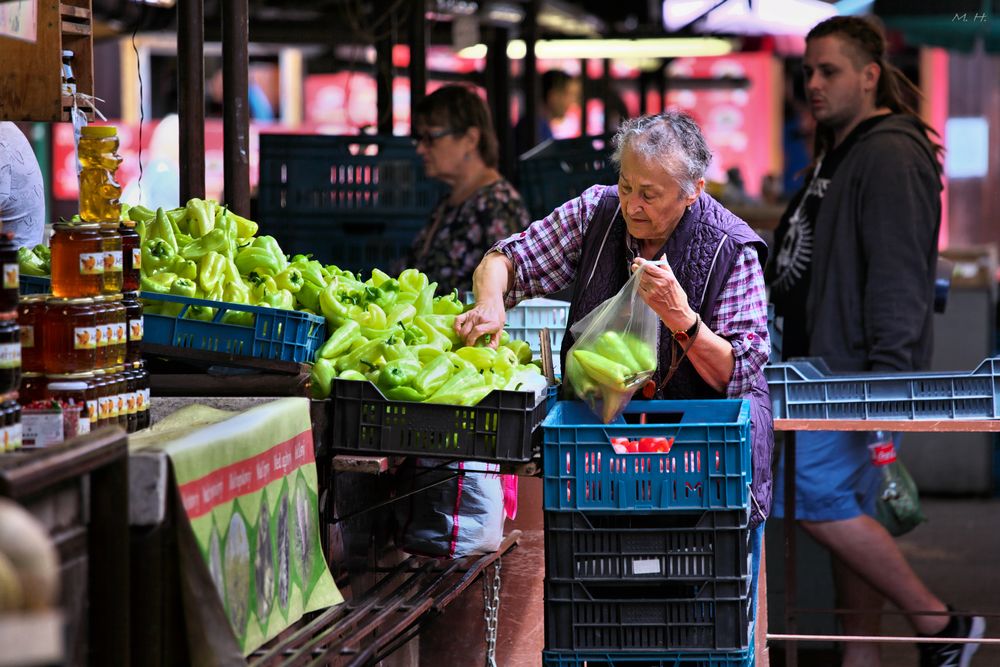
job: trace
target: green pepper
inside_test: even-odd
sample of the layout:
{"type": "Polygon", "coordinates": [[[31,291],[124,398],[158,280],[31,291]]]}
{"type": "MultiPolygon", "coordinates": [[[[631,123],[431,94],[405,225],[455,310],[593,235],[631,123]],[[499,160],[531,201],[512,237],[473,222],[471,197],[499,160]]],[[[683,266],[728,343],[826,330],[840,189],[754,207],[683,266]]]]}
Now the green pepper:
{"type": "Polygon", "coordinates": [[[289,310],[294,310],[294,298],[291,292],[285,289],[278,289],[271,291],[267,291],[259,301],[259,305],[278,309],[289,310]]]}
{"type": "Polygon", "coordinates": [[[184,297],[193,298],[196,296],[197,290],[197,284],[192,280],[178,277],[172,283],[170,289],[170,294],[184,297]]]}
{"type": "Polygon", "coordinates": [[[348,354],[339,357],[336,361],[336,366],[338,370],[352,369],[364,371],[369,371],[375,369],[378,361],[384,351],[385,341],[376,339],[367,342],[348,354]]]}
{"type": "Polygon", "coordinates": [[[332,359],[341,355],[346,352],[355,341],[361,336],[360,327],[356,321],[347,321],[333,332],[317,353],[317,356],[328,359],[332,359]]]}
{"type": "Polygon", "coordinates": [[[401,291],[415,294],[419,294],[424,288],[428,286],[428,279],[426,275],[415,269],[410,268],[405,270],[399,275],[398,280],[400,285],[401,291]]]}
{"type": "Polygon", "coordinates": [[[495,356],[491,369],[495,373],[499,374],[508,379],[518,365],[516,353],[508,347],[497,347],[495,356]]]}
{"type": "Polygon", "coordinates": [[[368,381],[368,379],[365,375],[358,371],[353,369],[349,369],[342,372],[338,375],[338,379],[342,379],[354,381],[368,381]]]}
{"type": "Polygon", "coordinates": [[[451,391],[440,391],[433,396],[424,401],[430,403],[450,405],[474,406],[494,390],[494,386],[483,383],[476,386],[462,388],[451,391]]]}
{"type": "Polygon", "coordinates": [[[47,264],[51,264],[51,251],[50,247],[43,244],[37,244],[32,248],[32,252],[40,259],[47,264]]]}
{"type": "Polygon", "coordinates": [[[163,272],[153,275],[141,275],[140,280],[140,284],[141,290],[161,294],[167,294],[171,293],[171,286],[179,277],[175,274],[170,272],[163,272]]]}
{"type": "Polygon", "coordinates": [[[312,283],[316,286],[321,288],[325,286],[329,280],[323,272],[322,266],[319,262],[314,260],[308,261],[303,260],[301,261],[294,261],[290,264],[296,267],[301,273],[304,280],[312,283]]]}
{"type": "Polygon", "coordinates": [[[222,230],[226,238],[226,246],[218,252],[228,258],[234,258],[237,253],[237,233],[235,221],[227,215],[227,207],[218,207],[215,212],[215,230],[222,230]]]}
{"type": "Polygon", "coordinates": [[[161,271],[169,271],[173,264],[176,254],[174,249],[169,242],[161,238],[150,238],[142,242],[140,248],[142,272],[148,275],[152,275],[161,271]]]}
{"type": "Polygon", "coordinates": [[[193,237],[198,238],[202,237],[215,230],[216,217],[215,212],[216,206],[215,202],[193,198],[187,202],[185,206],[189,232],[193,237]]]}
{"type": "Polygon", "coordinates": [[[221,254],[214,252],[209,252],[202,256],[198,264],[198,283],[203,291],[207,294],[213,291],[217,285],[222,286],[225,282],[223,278],[224,267],[226,260],[221,254]]]}
{"type": "Polygon", "coordinates": [[[278,289],[272,277],[266,276],[261,276],[251,273],[248,277],[251,282],[251,286],[250,290],[251,296],[251,300],[255,306],[264,300],[267,295],[273,293],[278,289]]]}
{"type": "Polygon", "coordinates": [[[17,252],[19,268],[20,273],[25,275],[42,276],[48,276],[50,272],[50,266],[33,251],[26,247],[20,247],[17,252]]]}
{"type": "Polygon", "coordinates": [[[388,322],[385,313],[382,308],[375,304],[369,303],[358,318],[358,323],[363,327],[374,329],[386,329],[388,322]]]}
{"type": "Polygon", "coordinates": [[[462,397],[473,389],[484,386],[483,377],[473,369],[463,369],[454,374],[435,391],[431,395],[426,401],[430,403],[449,403],[462,404],[462,397]]]}
{"type": "Polygon", "coordinates": [[[392,323],[406,324],[410,323],[416,314],[416,310],[414,306],[409,304],[403,304],[397,303],[391,308],[386,313],[387,322],[392,323]]]}
{"type": "Polygon", "coordinates": [[[306,308],[314,312],[320,311],[319,301],[322,288],[307,280],[304,281],[300,290],[295,295],[297,301],[306,308]]]}
{"type": "Polygon", "coordinates": [[[212,229],[211,231],[195,241],[183,247],[179,254],[186,259],[196,260],[211,252],[216,252],[220,254],[225,254],[228,250],[228,246],[229,242],[226,233],[223,229],[212,229]]]}
{"type": "Polygon", "coordinates": [[[395,401],[420,402],[424,401],[425,395],[411,387],[405,386],[401,387],[396,387],[385,390],[383,393],[387,399],[395,401]]]}
{"type": "Polygon", "coordinates": [[[403,325],[403,337],[405,344],[413,346],[428,344],[429,340],[428,336],[419,328],[413,324],[408,325],[403,325]]]}
{"type": "Polygon", "coordinates": [[[143,222],[148,224],[154,221],[156,216],[156,212],[142,205],[130,206],[127,212],[127,219],[136,222],[143,222]]]}
{"type": "Polygon", "coordinates": [[[295,267],[290,265],[274,276],[275,281],[279,289],[284,289],[294,294],[300,291],[303,285],[304,280],[301,271],[295,267]]]}
{"type": "Polygon", "coordinates": [[[652,371],[657,368],[658,362],[655,349],[637,337],[626,332],[622,337],[626,345],[632,354],[640,371],[652,371]]]}
{"type": "Polygon", "coordinates": [[[335,281],[329,284],[319,295],[319,303],[320,309],[324,317],[334,326],[338,326],[346,320],[349,319],[347,307],[340,299],[338,288],[338,283],[335,281]]]}
{"type": "Polygon", "coordinates": [[[508,384],[509,380],[508,378],[498,373],[495,373],[491,370],[487,369],[482,372],[485,384],[491,386],[496,389],[503,389],[508,384]]]}
{"type": "Polygon", "coordinates": [[[317,399],[324,399],[330,395],[332,381],[335,375],[334,367],[329,360],[319,358],[313,365],[310,376],[311,382],[311,395],[317,399]]]}
{"type": "Polygon", "coordinates": [[[175,208],[166,210],[166,217],[173,227],[175,234],[180,233],[188,236],[190,232],[187,216],[187,210],[185,206],[175,208]]]}
{"type": "Polygon", "coordinates": [[[385,390],[396,387],[409,385],[421,370],[421,366],[419,362],[414,359],[397,359],[387,363],[381,370],[376,384],[380,389],[385,390]]]}
{"type": "Polygon", "coordinates": [[[446,354],[451,361],[456,372],[463,370],[472,370],[478,373],[480,369],[479,369],[471,362],[453,352],[447,352],[446,354]]]}
{"type": "Polygon", "coordinates": [[[226,215],[235,223],[236,229],[236,236],[239,238],[250,238],[257,234],[259,227],[257,223],[234,213],[230,210],[226,210],[226,215]]]}
{"type": "Polygon", "coordinates": [[[444,385],[453,372],[453,366],[451,361],[447,355],[442,354],[427,362],[420,372],[413,380],[412,385],[416,390],[426,395],[431,395],[444,385]]]}
{"type": "Polygon", "coordinates": [[[434,298],[432,309],[434,314],[451,315],[456,315],[464,313],[464,305],[459,298],[457,288],[451,294],[434,298]]]}
{"type": "Polygon", "coordinates": [[[198,266],[193,260],[186,260],[179,256],[175,256],[173,263],[169,266],[169,271],[174,273],[181,277],[191,280],[196,280],[198,273],[198,266]]]}
{"type": "Polygon", "coordinates": [[[166,213],[163,208],[158,208],[153,223],[148,225],[147,230],[147,236],[151,239],[161,239],[176,253],[178,249],[178,245],[175,236],[173,227],[167,217],[166,213]]]}
{"type": "Polygon", "coordinates": [[[432,306],[434,293],[437,287],[437,282],[428,284],[424,289],[420,291],[419,295],[415,301],[414,305],[418,315],[427,315],[432,314],[432,306]]]}
{"type": "Polygon", "coordinates": [[[397,281],[390,278],[377,288],[378,294],[374,300],[375,304],[384,310],[388,310],[395,305],[399,295],[399,286],[397,281]]]}
{"type": "Polygon", "coordinates": [[[585,350],[576,349],[572,355],[579,363],[584,372],[591,380],[604,387],[618,391],[625,391],[627,381],[633,372],[626,366],[596,353],[585,350]]]}
{"type": "Polygon", "coordinates": [[[383,354],[387,361],[393,361],[399,359],[417,359],[416,354],[401,340],[391,339],[386,341],[386,347],[383,354]]]}
{"type": "MultiPolygon", "coordinates": [[[[250,303],[249,289],[241,282],[230,282],[225,285],[223,292],[223,301],[235,304],[246,305],[250,303]]],[[[232,309],[228,309],[223,315],[221,319],[222,322],[241,326],[254,326],[254,314],[250,312],[232,309]]]]}
{"type": "Polygon", "coordinates": [[[401,290],[396,300],[396,306],[405,305],[414,305],[419,295],[411,292],[401,290]]]}
{"type": "Polygon", "coordinates": [[[422,316],[417,315],[414,319],[414,325],[422,331],[427,337],[427,343],[441,347],[445,351],[449,351],[453,348],[451,340],[432,325],[422,316]]]}
{"type": "Polygon", "coordinates": [[[531,363],[532,353],[530,346],[526,341],[520,340],[512,340],[503,346],[514,351],[518,361],[518,363],[523,364],[531,363]]]}
{"type": "Polygon", "coordinates": [[[600,387],[585,373],[579,362],[575,359],[573,355],[569,355],[564,372],[564,380],[567,385],[575,394],[578,397],[585,400],[595,395],[600,391],[600,387]]]}
{"type": "Polygon", "coordinates": [[[251,247],[241,249],[235,257],[235,263],[240,273],[245,275],[257,269],[262,268],[271,275],[275,275],[283,269],[275,257],[265,248],[251,247]]]}
{"type": "Polygon", "coordinates": [[[276,265],[275,273],[282,271],[286,268],[288,262],[277,241],[271,236],[260,236],[254,240],[251,247],[265,250],[273,259],[276,265]]]}
{"type": "Polygon", "coordinates": [[[454,324],[456,317],[455,315],[440,315],[428,314],[422,316],[422,319],[432,326],[443,335],[451,342],[453,347],[461,346],[464,343],[455,330],[454,324]]]}
{"type": "Polygon", "coordinates": [[[462,347],[455,352],[458,356],[471,363],[477,369],[481,371],[491,368],[496,357],[496,350],[489,347],[462,347]]]}
{"type": "Polygon", "coordinates": [[[631,373],[636,373],[643,370],[640,366],[622,337],[615,331],[604,331],[597,338],[591,348],[591,351],[613,361],[620,363],[629,369],[631,373]]]}
{"type": "Polygon", "coordinates": [[[396,336],[400,334],[399,325],[378,329],[362,326],[361,331],[362,335],[369,340],[377,338],[383,340],[387,340],[392,337],[396,336]]]}
{"type": "Polygon", "coordinates": [[[434,345],[424,344],[419,345],[408,346],[408,350],[423,364],[427,364],[436,357],[447,354],[439,347],[434,345]]]}
{"type": "Polygon", "coordinates": [[[370,281],[374,287],[381,287],[383,283],[389,280],[393,280],[389,275],[377,268],[373,268],[371,273],[371,277],[370,281]]]}

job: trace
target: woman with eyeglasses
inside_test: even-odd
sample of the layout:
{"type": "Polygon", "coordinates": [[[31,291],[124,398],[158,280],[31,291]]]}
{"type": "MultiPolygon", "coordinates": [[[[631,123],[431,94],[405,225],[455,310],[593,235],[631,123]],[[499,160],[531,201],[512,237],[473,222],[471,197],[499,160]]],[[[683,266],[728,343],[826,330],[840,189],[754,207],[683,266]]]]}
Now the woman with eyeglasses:
{"type": "Polygon", "coordinates": [[[471,289],[473,273],[480,259],[494,243],[524,229],[531,219],[517,191],[497,170],[499,149],[489,110],[480,95],[465,86],[445,86],[426,97],[416,108],[413,140],[429,177],[442,181],[450,187],[433,211],[429,223],[416,237],[406,264],[424,272],[439,284],[439,293],[457,289],[463,293],[471,289]]]}

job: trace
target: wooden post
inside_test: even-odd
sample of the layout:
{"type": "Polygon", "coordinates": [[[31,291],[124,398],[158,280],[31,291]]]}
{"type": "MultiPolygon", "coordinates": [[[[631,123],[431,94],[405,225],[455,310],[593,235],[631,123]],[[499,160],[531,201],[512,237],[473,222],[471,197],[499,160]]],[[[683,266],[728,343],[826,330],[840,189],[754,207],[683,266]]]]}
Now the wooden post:
{"type": "Polygon", "coordinates": [[[222,0],[222,26],[224,149],[224,199],[232,211],[243,216],[250,216],[249,149],[249,109],[248,0],[222,0]]]}
{"type": "Polygon", "coordinates": [[[205,198],[205,83],[204,60],[204,0],[178,0],[178,30],[177,35],[178,79],[179,153],[179,182],[180,200],[182,204],[192,198],[205,198]]]}

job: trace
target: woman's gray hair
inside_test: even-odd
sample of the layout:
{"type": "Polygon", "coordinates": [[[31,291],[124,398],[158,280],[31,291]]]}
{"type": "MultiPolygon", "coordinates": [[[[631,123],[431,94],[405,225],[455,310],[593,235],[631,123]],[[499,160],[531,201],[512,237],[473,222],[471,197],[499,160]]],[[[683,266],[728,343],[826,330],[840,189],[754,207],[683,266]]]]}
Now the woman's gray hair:
{"type": "Polygon", "coordinates": [[[612,159],[620,171],[622,157],[626,148],[641,156],[658,161],[678,183],[684,196],[692,196],[696,191],[696,184],[704,175],[711,161],[712,156],[701,130],[692,118],[684,112],[671,110],[660,114],[643,116],[623,121],[613,139],[615,147],[612,159]]]}

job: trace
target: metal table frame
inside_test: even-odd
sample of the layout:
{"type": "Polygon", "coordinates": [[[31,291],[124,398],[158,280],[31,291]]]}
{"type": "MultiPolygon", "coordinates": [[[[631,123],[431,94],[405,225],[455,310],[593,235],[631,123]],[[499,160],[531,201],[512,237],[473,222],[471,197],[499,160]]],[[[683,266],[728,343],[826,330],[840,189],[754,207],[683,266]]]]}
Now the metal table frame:
{"type": "MultiPolygon", "coordinates": [[[[798,667],[798,641],[865,641],[922,643],[955,643],[954,639],[945,640],[917,637],[848,637],[836,635],[798,635],[795,602],[797,597],[795,519],[796,510],[795,495],[795,456],[796,432],[801,431],[875,431],[882,430],[900,432],[993,432],[1000,433],[1000,420],[920,420],[910,421],[888,420],[869,420],[775,419],[774,430],[785,432],[786,461],[785,472],[785,516],[783,520],[785,533],[785,612],[786,634],[767,634],[768,640],[785,642],[785,667],[798,667]]],[[[1000,643],[1000,639],[984,639],[976,640],[979,644],[1000,643]]]]}

